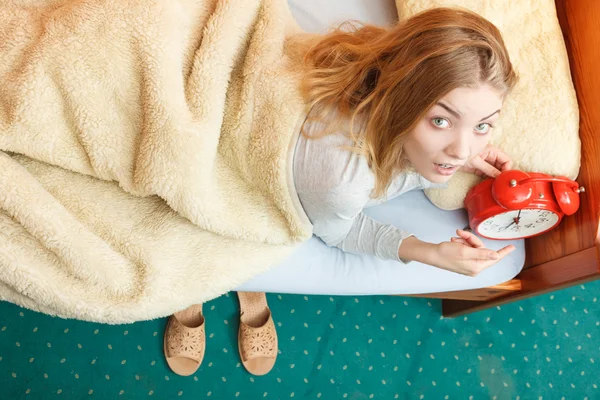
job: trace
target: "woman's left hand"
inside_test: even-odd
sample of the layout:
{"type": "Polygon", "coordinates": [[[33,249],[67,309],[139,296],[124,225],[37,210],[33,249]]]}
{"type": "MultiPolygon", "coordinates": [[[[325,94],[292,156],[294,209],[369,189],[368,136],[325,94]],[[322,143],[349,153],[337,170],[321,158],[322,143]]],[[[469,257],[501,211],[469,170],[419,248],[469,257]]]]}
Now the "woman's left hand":
{"type": "Polygon", "coordinates": [[[481,176],[496,177],[503,171],[510,170],[512,167],[513,162],[503,151],[491,145],[487,145],[482,152],[477,155],[467,162],[460,170],[464,172],[471,173],[481,176]]]}

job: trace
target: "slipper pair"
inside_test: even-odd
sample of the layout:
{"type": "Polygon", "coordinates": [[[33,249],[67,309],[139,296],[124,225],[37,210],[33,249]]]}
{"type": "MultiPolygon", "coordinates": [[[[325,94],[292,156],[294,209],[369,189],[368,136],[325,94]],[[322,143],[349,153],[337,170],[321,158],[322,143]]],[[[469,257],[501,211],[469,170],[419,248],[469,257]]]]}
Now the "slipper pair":
{"type": "MultiPolygon", "coordinates": [[[[238,333],[238,350],[243,364],[247,371],[254,375],[266,375],[273,367],[277,358],[278,344],[276,330],[267,302],[265,293],[243,292],[237,292],[240,305],[240,321],[238,333]]],[[[174,314],[169,318],[164,335],[164,353],[168,364],[172,371],[179,375],[188,376],[196,372],[200,366],[204,357],[206,344],[205,335],[205,321],[202,311],[202,304],[197,304],[174,314]]]]}

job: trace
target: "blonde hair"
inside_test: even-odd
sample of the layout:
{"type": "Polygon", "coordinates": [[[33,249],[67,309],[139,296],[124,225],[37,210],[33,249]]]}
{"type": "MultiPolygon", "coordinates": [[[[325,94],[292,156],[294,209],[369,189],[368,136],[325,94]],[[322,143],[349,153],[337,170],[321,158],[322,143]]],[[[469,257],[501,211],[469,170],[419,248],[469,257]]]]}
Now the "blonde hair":
{"type": "Polygon", "coordinates": [[[474,87],[485,82],[502,93],[508,92],[515,84],[517,79],[499,30],[490,22],[479,15],[466,10],[446,8],[436,8],[419,13],[389,29],[368,25],[355,27],[350,31],[344,31],[341,27],[323,37],[307,51],[305,59],[307,69],[301,88],[310,109],[311,119],[326,120],[329,128],[323,135],[342,125],[344,120],[350,121],[349,135],[354,141],[354,150],[364,154],[375,177],[374,197],[383,196],[396,172],[406,167],[402,151],[404,138],[431,107],[450,91],[459,87],[474,87]],[[356,133],[354,127],[360,120],[361,134],[356,133]]]}

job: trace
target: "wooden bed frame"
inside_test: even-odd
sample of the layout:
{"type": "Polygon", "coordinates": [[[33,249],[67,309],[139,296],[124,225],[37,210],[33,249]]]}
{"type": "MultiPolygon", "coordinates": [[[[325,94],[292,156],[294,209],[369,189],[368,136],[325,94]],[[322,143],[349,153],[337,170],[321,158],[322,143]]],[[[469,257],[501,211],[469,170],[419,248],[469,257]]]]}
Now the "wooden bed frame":
{"type": "Polygon", "coordinates": [[[512,280],[499,285],[480,289],[418,295],[412,297],[442,298],[442,314],[447,317],[453,317],[482,310],[494,306],[519,300],[590,281],[600,279],[600,5],[599,0],[555,0],[559,22],[564,36],[580,111],[580,135],[582,150],[582,162],[578,182],[587,189],[581,197],[581,209],[572,216],[564,218],[559,227],[546,234],[526,240],[526,261],[522,272],[512,280]]]}

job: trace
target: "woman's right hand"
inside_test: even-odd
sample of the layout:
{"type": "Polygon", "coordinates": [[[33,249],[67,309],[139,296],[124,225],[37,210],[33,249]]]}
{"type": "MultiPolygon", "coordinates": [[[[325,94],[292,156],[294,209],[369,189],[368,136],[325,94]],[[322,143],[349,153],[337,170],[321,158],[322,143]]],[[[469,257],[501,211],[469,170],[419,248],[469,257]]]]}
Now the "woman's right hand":
{"type": "Polygon", "coordinates": [[[510,245],[496,251],[485,248],[483,242],[473,233],[461,230],[457,230],[457,237],[453,237],[450,242],[444,242],[437,245],[437,258],[435,266],[461,274],[474,277],[489,267],[495,264],[516,249],[514,246],[510,245]]]}
{"type": "Polygon", "coordinates": [[[475,277],[485,269],[495,264],[507,255],[514,251],[515,247],[511,245],[505,247],[497,251],[486,249],[482,241],[472,233],[461,230],[457,230],[457,237],[451,238],[450,242],[443,242],[438,244],[434,244],[423,242],[416,238],[412,237],[405,239],[400,247],[399,251],[401,258],[410,259],[428,264],[443,269],[464,275],[475,277]]]}

